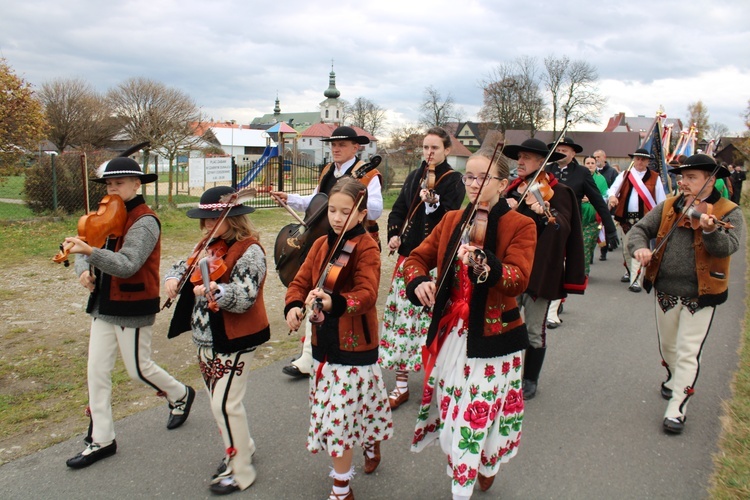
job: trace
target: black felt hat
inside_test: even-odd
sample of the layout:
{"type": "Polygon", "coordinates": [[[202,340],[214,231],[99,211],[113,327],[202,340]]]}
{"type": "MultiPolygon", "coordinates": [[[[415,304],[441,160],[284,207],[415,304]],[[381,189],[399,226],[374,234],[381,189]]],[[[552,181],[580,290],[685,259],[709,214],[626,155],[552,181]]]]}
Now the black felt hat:
{"type": "Polygon", "coordinates": [[[144,174],[141,169],[139,164],[131,158],[127,157],[118,157],[104,163],[99,167],[98,172],[99,177],[90,179],[91,181],[103,184],[110,178],[133,177],[138,177],[142,184],[147,184],[158,180],[158,175],[154,173],[150,174],[144,174]]]}
{"type": "MultiPolygon", "coordinates": [[[[572,139],[568,137],[563,137],[557,145],[565,145],[573,148],[575,153],[580,153],[583,151],[583,147],[575,143],[572,139]]],[[[554,144],[555,143],[551,143],[547,145],[547,149],[551,149],[554,144]]]]}
{"type": "MultiPolygon", "coordinates": [[[[686,170],[700,170],[710,172],[710,173],[717,169],[717,163],[711,156],[704,154],[696,154],[689,157],[684,164],[670,169],[669,171],[673,173],[679,174],[686,170]]],[[[731,174],[727,168],[719,165],[715,177],[718,178],[722,178],[729,177],[731,174]]]]}
{"type": "MultiPolygon", "coordinates": [[[[537,154],[544,158],[550,153],[549,148],[539,139],[530,138],[524,141],[519,145],[509,145],[504,147],[503,152],[504,155],[514,160],[518,160],[518,156],[520,152],[529,152],[537,154]]],[[[553,152],[548,160],[553,162],[565,158],[564,154],[553,152]]]]}
{"type": "Polygon", "coordinates": [[[322,142],[330,142],[338,140],[350,140],[362,145],[368,144],[370,141],[368,137],[358,135],[356,131],[352,128],[347,126],[340,126],[335,129],[330,137],[321,139],[322,142]]]}
{"type": "MultiPolygon", "coordinates": [[[[218,186],[206,190],[202,195],[198,207],[188,210],[186,214],[189,218],[200,219],[209,219],[218,218],[223,210],[231,205],[221,202],[220,198],[225,195],[236,193],[236,190],[228,186],[218,186]]],[[[228,217],[252,213],[255,209],[249,206],[240,204],[231,206],[228,217]]]]}
{"type": "Polygon", "coordinates": [[[650,152],[645,149],[641,148],[639,148],[632,154],[628,154],[629,157],[633,158],[637,157],[641,157],[649,159],[654,159],[654,157],[650,152]]]}

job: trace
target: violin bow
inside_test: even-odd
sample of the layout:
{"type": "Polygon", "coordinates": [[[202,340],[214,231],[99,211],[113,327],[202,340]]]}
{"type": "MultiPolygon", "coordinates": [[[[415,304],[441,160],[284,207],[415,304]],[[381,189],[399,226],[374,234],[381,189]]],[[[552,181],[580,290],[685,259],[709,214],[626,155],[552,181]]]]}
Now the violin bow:
{"type": "Polygon", "coordinates": [[[530,188],[533,183],[537,181],[537,179],[541,173],[545,168],[556,148],[564,137],[566,132],[572,121],[569,120],[556,139],[552,145],[549,152],[541,166],[536,172],[531,181],[527,183],[527,189],[522,195],[518,202],[518,207],[523,202],[530,191],[530,188]]]}
{"type": "MultiPolygon", "coordinates": [[[[421,187],[427,175],[429,167],[429,163],[434,155],[430,152],[426,161],[424,170],[417,185],[418,187],[407,211],[407,216],[400,226],[398,234],[399,239],[401,240],[408,230],[410,222],[420,204],[416,201],[420,198],[421,187]]],[[[395,250],[391,250],[388,255],[391,256],[395,253],[395,250]]]]}
{"type": "MultiPolygon", "coordinates": [[[[495,147],[476,198],[473,204],[468,216],[461,226],[459,234],[460,235],[451,251],[447,254],[449,257],[448,264],[445,265],[437,284],[435,292],[435,298],[437,299],[438,295],[444,284],[448,274],[452,269],[452,262],[462,244],[462,236],[471,224],[476,213],[479,204],[478,200],[480,199],[482,192],[487,183],[491,168],[500,149],[501,154],[505,146],[504,141],[497,143],[495,147]]],[[[429,311],[430,306],[424,306],[423,312],[429,311]]]]}
{"type": "MultiPolygon", "coordinates": [[[[233,207],[238,205],[247,200],[256,196],[257,192],[256,188],[246,188],[237,192],[228,194],[220,197],[219,201],[227,205],[222,211],[218,217],[215,225],[205,238],[200,241],[196,246],[197,249],[196,256],[204,252],[216,235],[217,229],[224,221],[233,207]]],[[[199,259],[196,258],[183,274],[178,284],[177,291],[179,295],[192,274],[199,265],[199,259]]],[[[173,300],[168,297],[161,309],[170,308],[173,300]]]]}
{"type": "MultiPolygon", "coordinates": [[[[331,247],[320,269],[320,276],[316,284],[315,288],[321,288],[327,275],[325,271],[330,264],[337,250],[341,244],[352,217],[356,213],[358,213],[367,188],[363,186],[359,192],[356,199],[352,210],[347,217],[344,226],[344,228],[338,236],[335,242],[331,247]]],[[[298,319],[303,320],[306,315],[306,309],[303,305],[301,316],[298,315],[298,319]]],[[[289,334],[291,334],[293,330],[289,330],[289,334]]]]}

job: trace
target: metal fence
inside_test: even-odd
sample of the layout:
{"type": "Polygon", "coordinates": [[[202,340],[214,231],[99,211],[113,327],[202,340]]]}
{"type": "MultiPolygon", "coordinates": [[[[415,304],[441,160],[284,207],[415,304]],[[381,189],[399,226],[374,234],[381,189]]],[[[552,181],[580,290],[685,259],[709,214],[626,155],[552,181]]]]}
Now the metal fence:
{"type": "Polygon", "coordinates": [[[324,165],[316,164],[312,162],[301,160],[284,159],[282,170],[281,157],[275,157],[270,159],[250,182],[246,182],[248,175],[252,176],[256,164],[248,166],[235,166],[232,185],[244,187],[254,187],[258,193],[257,197],[253,200],[252,205],[261,208],[274,207],[278,206],[270,197],[269,191],[281,191],[303,195],[312,194],[318,183],[319,176],[324,165]]]}

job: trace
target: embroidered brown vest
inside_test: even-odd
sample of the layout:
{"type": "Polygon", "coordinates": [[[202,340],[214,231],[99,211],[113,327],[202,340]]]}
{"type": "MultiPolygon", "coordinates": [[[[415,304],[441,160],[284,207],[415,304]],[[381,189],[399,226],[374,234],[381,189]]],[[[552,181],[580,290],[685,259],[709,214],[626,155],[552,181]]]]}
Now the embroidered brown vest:
{"type": "MultiPolygon", "coordinates": [[[[615,219],[620,222],[624,222],[627,213],[628,201],[630,198],[631,192],[634,188],[630,181],[629,176],[627,176],[623,179],[618,198],[618,204],[615,210],[615,219]]],[[[644,184],[653,198],[656,198],[655,188],[658,175],[649,169],[642,180],[644,184]]],[[[639,197],[639,212],[642,218],[648,212],[645,208],[642,200],[639,197]]]]}
{"type": "MultiPolygon", "coordinates": [[[[698,303],[701,307],[720,304],[726,301],[728,288],[730,265],[730,257],[719,258],[711,255],[706,251],[702,237],[703,233],[702,229],[696,229],[694,233],[694,248],[699,292],[698,303]]],[[[673,208],[675,202],[681,196],[669,197],[664,203],[660,227],[657,233],[656,246],[660,243],[673,225],[678,215],[673,208]]],[[[655,282],[666,246],[666,243],[659,251],[653,255],[645,273],[644,286],[649,292],[655,282]]],[[[737,206],[725,198],[720,198],[713,206],[713,215],[720,219],[737,206]]]]}
{"type": "MultiPolygon", "coordinates": [[[[269,326],[263,295],[265,275],[259,284],[258,294],[252,307],[242,313],[234,313],[223,310],[222,311],[227,338],[231,340],[251,335],[266,330],[269,326]]],[[[265,250],[255,238],[248,238],[234,243],[228,250],[224,260],[228,270],[217,281],[223,283],[229,283],[231,273],[236,263],[251,245],[257,244],[265,254],[265,250]]]]}

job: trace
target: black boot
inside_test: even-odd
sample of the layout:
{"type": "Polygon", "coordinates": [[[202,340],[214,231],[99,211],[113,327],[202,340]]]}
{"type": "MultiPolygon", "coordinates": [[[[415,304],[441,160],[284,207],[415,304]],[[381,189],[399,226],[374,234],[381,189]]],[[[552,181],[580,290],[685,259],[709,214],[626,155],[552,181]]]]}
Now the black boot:
{"type": "Polygon", "coordinates": [[[543,364],[546,352],[546,348],[536,348],[531,347],[527,348],[524,363],[523,386],[523,394],[526,401],[534,398],[536,394],[538,380],[543,364]]]}

